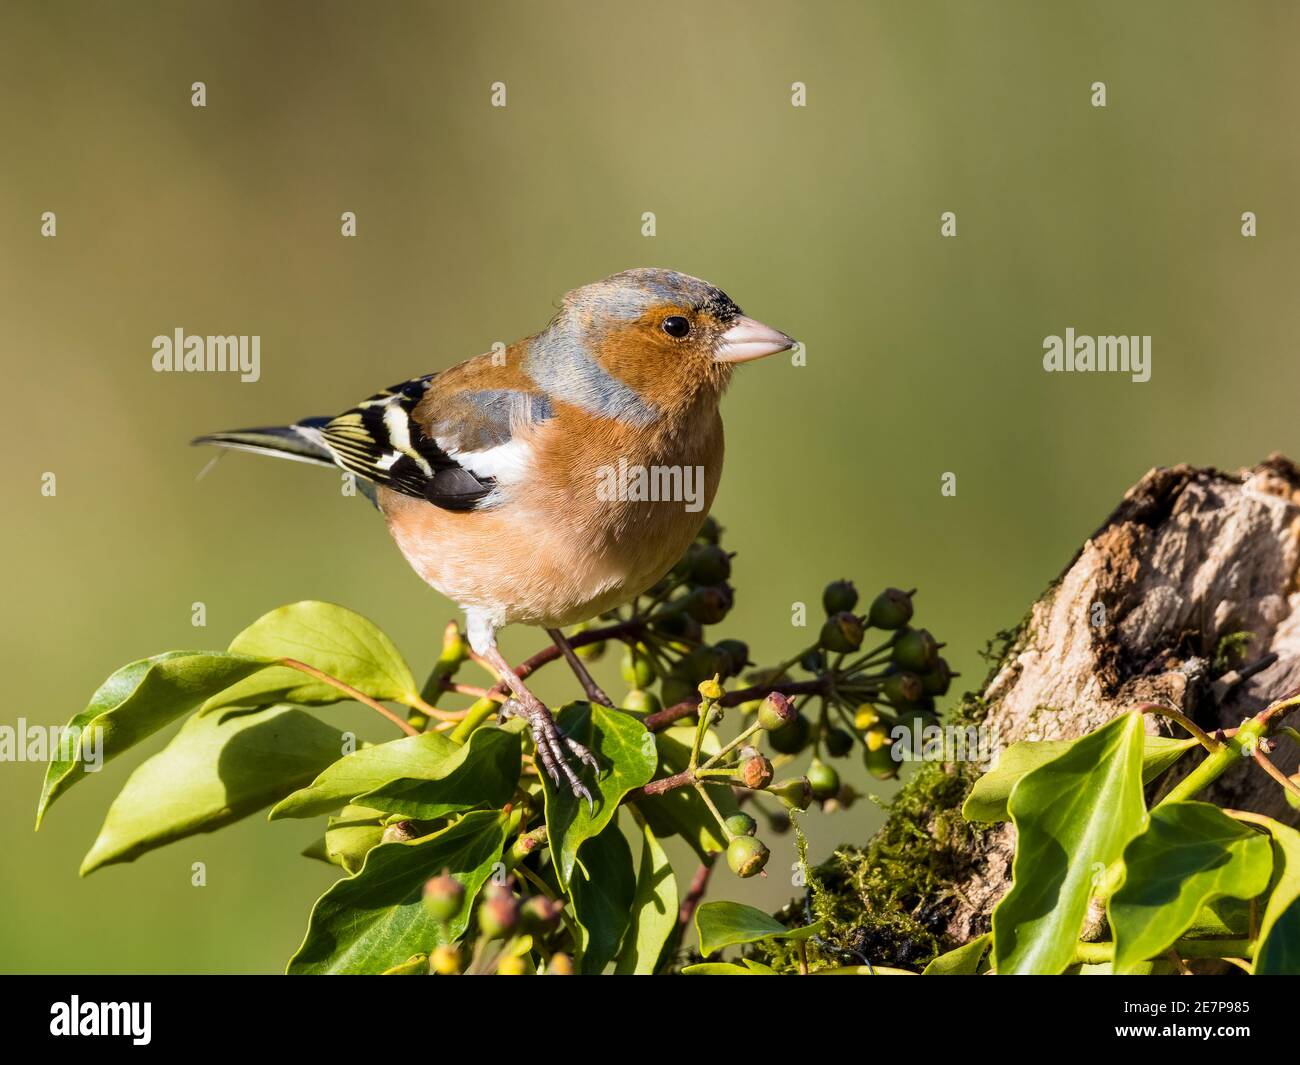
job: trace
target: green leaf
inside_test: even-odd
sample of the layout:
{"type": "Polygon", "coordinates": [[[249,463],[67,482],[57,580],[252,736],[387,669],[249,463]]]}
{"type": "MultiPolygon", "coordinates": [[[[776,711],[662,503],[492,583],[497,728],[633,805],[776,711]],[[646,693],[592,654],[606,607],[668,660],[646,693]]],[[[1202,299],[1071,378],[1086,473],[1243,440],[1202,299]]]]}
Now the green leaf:
{"type": "Polygon", "coordinates": [[[563,708],[557,717],[558,726],[571,738],[583,744],[595,754],[601,766],[599,777],[587,768],[583,777],[595,801],[595,812],[591,812],[585,799],[574,796],[565,782],[558,790],[544,771],[542,779],[549,844],[561,886],[568,885],[579,849],[586,840],[600,835],[613,818],[621,800],[630,791],[647,783],[652,777],[658,760],[653,736],[637,718],[625,712],[585,702],[574,702],[563,708]]]}
{"type": "Polygon", "coordinates": [[[300,853],[301,856],[330,864],[331,860],[327,851],[325,837],[321,836],[316,839],[305,847],[300,853]]]}
{"type": "Polygon", "coordinates": [[[363,866],[367,854],[382,841],[387,814],[380,811],[357,805],[347,805],[338,815],[329,818],[324,839],[325,860],[341,867],[350,874],[356,874],[363,866]]]}
{"type": "Polygon", "coordinates": [[[1108,902],[1108,915],[1115,944],[1114,972],[1121,975],[1130,973],[1143,962],[1162,954],[1191,927],[1202,907],[1221,897],[1249,899],[1266,889],[1272,866],[1272,854],[1267,837],[1233,819],[1214,806],[1203,802],[1178,802],[1161,804],[1151,811],[1147,828],[1124,849],[1124,881],[1108,902]]]}
{"type": "Polygon", "coordinates": [[[932,960],[923,971],[922,975],[973,975],[978,972],[980,963],[991,943],[991,934],[986,933],[961,946],[932,960]]]}
{"type": "Polygon", "coordinates": [[[648,825],[642,825],[643,845],[632,908],[631,919],[615,969],[616,974],[650,975],[654,973],[663,950],[677,923],[679,900],[677,884],[666,854],[648,825]]]}
{"type": "Polygon", "coordinates": [[[270,811],[270,819],[313,816],[334,810],[354,800],[390,813],[426,820],[482,805],[500,807],[511,797],[517,785],[521,766],[519,733],[523,722],[509,722],[504,728],[481,727],[461,746],[440,733],[429,732],[359,749],[326,768],[309,786],[291,794],[270,811]]]}
{"type": "Polygon", "coordinates": [[[1142,790],[1143,723],[1140,714],[1126,713],[1076,742],[1058,757],[1023,776],[1012,790],[1007,806],[1018,835],[1011,888],[993,912],[993,967],[999,974],[1028,973],[1058,974],[1071,964],[1096,880],[1121,854],[1127,843],[1142,829],[1145,811],[1142,790]]]}
{"type": "Polygon", "coordinates": [[[1300,975],[1300,832],[1269,818],[1262,818],[1272,837],[1271,843],[1274,860],[1274,869],[1267,902],[1261,922],[1254,967],[1255,975],[1300,975]]]}
{"type": "Polygon", "coordinates": [[[520,721],[512,721],[504,728],[487,726],[478,728],[464,745],[459,745],[443,761],[435,774],[426,778],[407,775],[390,781],[357,797],[358,802],[389,812],[421,820],[432,820],[452,812],[483,806],[500,808],[514,795],[521,771],[520,721]]]}
{"type": "Polygon", "coordinates": [[[69,757],[52,757],[47,771],[36,817],[37,829],[51,803],[86,773],[83,753],[89,744],[94,755],[108,761],[176,719],[190,713],[211,696],[266,668],[264,660],[216,652],[174,651],[136,662],[117,670],[97,689],[86,709],[72,718],[65,728],[65,735],[77,740],[77,748],[58,752],[69,757]]]}
{"type": "Polygon", "coordinates": [[[492,810],[468,813],[446,829],[414,841],[382,844],[370,851],[358,875],[336,881],[314,905],[304,941],[288,965],[289,974],[380,973],[437,944],[454,941],[464,933],[473,903],[500,856],[506,839],[508,818],[492,810]],[[429,915],[421,900],[425,881],[445,870],[461,883],[466,893],[460,910],[446,926],[429,915]]]}
{"type": "MultiPolygon", "coordinates": [[[[727,841],[720,825],[695,788],[677,788],[663,794],[639,800],[636,805],[659,838],[680,835],[704,862],[725,850],[727,841]]],[[[673,775],[687,768],[696,729],[693,725],[669,728],[655,737],[660,755],[656,777],[673,775]]],[[[724,784],[711,783],[705,787],[724,820],[740,810],[732,787],[724,784]]],[[[706,756],[717,753],[721,745],[716,733],[709,730],[701,751],[706,756]]]]}
{"type": "Polygon", "coordinates": [[[743,904],[725,901],[704,903],[696,910],[695,925],[699,940],[700,954],[706,958],[728,946],[751,943],[770,938],[797,941],[820,933],[825,922],[819,921],[811,925],[789,929],[765,911],[743,904]]]}
{"type": "Polygon", "coordinates": [[[149,850],[200,832],[210,832],[234,822],[271,803],[310,778],[339,756],[343,743],[342,733],[300,710],[282,705],[255,710],[235,710],[190,718],[168,745],[134,771],[112,804],[98,836],[82,864],[81,875],[108,864],[130,861],[149,850]]]}
{"type": "Polygon", "coordinates": [[[385,970],[381,975],[429,975],[429,956],[423,953],[414,955],[406,961],[385,970]]]}
{"type": "MultiPolygon", "coordinates": [[[[1137,964],[1127,975],[1141,976],[1156,975],[1173,975],[1175,971],[1173,964],[1166,959],[1158,959],[1137,964]]],[[[1117,974],[1113,962],[1079,964],[1067,970],[1067,975],[1089,975],[1108,976],[1117,974]]]]}
{"type": "Polygon", "coordinates": [[[1200,910],[1183,936],[1218,936],[1232,938],[1248,938],[1250,926],[1250,905],[1248,901],[1230,898],[1223,898],[1212,901],[1200,910]]]}
{"type": "MultiPolygon", "coordinates": [[[[1080,740],[1067,741],[1019,741],[1000,753],[996,766],[977,780],[963,806],[962,813],[967,820],[981,822],[1000,822],[1008,819],[1007,800],[1015,784],[1028,773],[1063,754],[1080,740]]],[[[1144,736],[1142,782],[1148,783],[1173,764],[1188,750],[1199,745],[1195,738],[1177,739],[1160,736],[1144,736]]]]}
{"type": "Polygon", "coordinates": [[[571,878],[570,889],[574,917],[579,927],[577,950],[578,973],[586,975],[599,974],[618,955],[620,943],[629,924],[636,888],[630,848],[617,824],[613,823],[601,835],[585,840],[581,848],[577,874],[571,878]]]}
{"type": "Polygon", "coordinates": [[[684,967],[681,971],[685,975],[753,976],[766,975],[776,975],[775,971],[769,967],[756,964],[737,964],[722,962],[705,962],[684,967]]]}
{"type": "MultiPolygon", "coordinates": [[[[386,635],[368,619],[337,605],[315,601],[303,601],[268,612],[235,637],[229,648],[229,652],[272,659],[294,658],[348,684],[373,699],[412,703],[418,690],[406,662],[386,635]]],[[[203,708],[205,713],[219,706],[289,702],[305,704],[327,704],[349,698],[336,688],[291,667],[275,666],[229,690],[203,708]]]]}
{"type": "Polygon", "coordinates": [[[271,810],[269,819],[311,817],[337,810],[359,796],[395,780],[406,778],[436,779],[448,760],[466,750],[442,733],[426,732],[415,736],[405,737],[358,749],[339,759],[319,774],[309,785],[290,794],[271,810]]]}

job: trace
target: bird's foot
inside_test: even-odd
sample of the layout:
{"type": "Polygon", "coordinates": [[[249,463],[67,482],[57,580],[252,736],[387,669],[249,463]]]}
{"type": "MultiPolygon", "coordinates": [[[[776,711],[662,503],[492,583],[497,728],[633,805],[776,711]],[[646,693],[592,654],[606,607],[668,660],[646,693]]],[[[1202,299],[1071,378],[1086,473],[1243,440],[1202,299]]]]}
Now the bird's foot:
{"type": "Polygon", "coordinates": [[[590,811],[594,812],[594,799],[570,763],[573,758],[599,772],[599,762],[585,746],[564,735],[545,706],[534,697],[531,701],[516,697],[507,701],[502,708],[502,718],[521,716],[528,722],[535,745],[537,757],[543,768],[558,788],[561,784],[561,774],[566,780],[574,796],[587,799],[590,811]]]}

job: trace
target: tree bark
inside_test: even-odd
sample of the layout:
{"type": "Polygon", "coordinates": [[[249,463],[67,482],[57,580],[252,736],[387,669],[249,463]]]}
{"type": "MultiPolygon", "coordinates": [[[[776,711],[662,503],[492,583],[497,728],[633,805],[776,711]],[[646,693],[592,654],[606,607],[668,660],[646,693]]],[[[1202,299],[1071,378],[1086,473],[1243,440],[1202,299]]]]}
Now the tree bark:
{"type": "MultiPolygon", "coordinates": [[[[1232,473],[1181,466],[1153,469],[1134,486],[1033,607],[1000,656],[979,700],[968,700],[963,711],[994,730],[1000,748],[1024,739],[1067,739],[1079,736],[1146,701],[1170,704],[1210,731],[1233,726],[1300,684],[1300,468],[1276,454],[1254,468],[1232,473]],[[1253,636],[1227,667],[1214,663],[1227,638],[1246,631],[1253,636]]],[[[890,819],[906,816],[932,835],[947,885],[940,900],[915,898],[913,911],[939,940],[955,946],[989,930],[992,909],[1010,885],[1015,829],[1008,823],[977,832],[952,829],[966,788],[955,788],[917,817],[915,795],[906,814],[899,803],[890,819]]],[[[1255,765],[1244,763],[1226,774],[1203,799],[1296,823],[1298,813],[1286,803],[1282,789],[1255,765]]],[[[1287,774],[1295,773],[1300,751],[1284,738],[1271,758],[1287,774]]],[[[1148,731],[1184,735],[1163,719],[1148,714],[1148,731]]],[[[950,765],[945,771],[971,782],[978,773],[950,765]]],[[[864,890],[858,902],[868,911],[875,905],[864,890]]]]}

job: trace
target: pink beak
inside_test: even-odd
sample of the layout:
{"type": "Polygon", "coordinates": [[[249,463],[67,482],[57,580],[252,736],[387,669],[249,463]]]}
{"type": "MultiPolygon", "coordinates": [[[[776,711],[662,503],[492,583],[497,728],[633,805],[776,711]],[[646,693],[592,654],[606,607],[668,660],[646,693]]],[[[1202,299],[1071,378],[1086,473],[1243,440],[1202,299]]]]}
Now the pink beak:
{"type": "Polygon", "coordinates": [[[798,342],[791,337],[748,317],[740,316],[734,323],[719,339],[715,354],[716,361],[731,363],[745,362],[790,349],[798,342]]]}

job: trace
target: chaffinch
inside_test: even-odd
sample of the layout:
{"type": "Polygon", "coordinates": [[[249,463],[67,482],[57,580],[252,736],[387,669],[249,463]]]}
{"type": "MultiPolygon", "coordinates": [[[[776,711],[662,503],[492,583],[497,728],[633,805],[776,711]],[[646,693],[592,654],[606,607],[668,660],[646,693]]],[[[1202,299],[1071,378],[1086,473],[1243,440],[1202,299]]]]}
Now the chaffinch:
{"type": "Polygon", "coordinates": [[[795,340],[746,316],[723,291],[699,279],[665,269],[631,269],[569,292],[549,326],[498,354],[484,353],[450,369],[387,388],[337,417],[308,418],[291,425],[214,433],[193,441],[341,468],[354,474],[385,517],[391,534],[414,571],[465,611],[469,644],[499,675],[515,696],[507,710],[527,718],[542,765],[557,783],[562,772],[574,793],[592,801],[569,757],[596,767],[591,752],[559,732],[548,711],[510,667],[496,645],[495,632],[515,621],[545,627],[594,699],[610,705],[559,630],[631,601],[664,576],[695,538],[711,505],[722,469],[723,431],[718,404],[735,364],[786,350],[795,340]],[[692,483],[693,498],[680,498],[692,483]]]}

